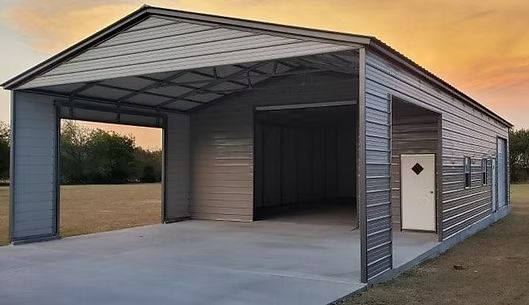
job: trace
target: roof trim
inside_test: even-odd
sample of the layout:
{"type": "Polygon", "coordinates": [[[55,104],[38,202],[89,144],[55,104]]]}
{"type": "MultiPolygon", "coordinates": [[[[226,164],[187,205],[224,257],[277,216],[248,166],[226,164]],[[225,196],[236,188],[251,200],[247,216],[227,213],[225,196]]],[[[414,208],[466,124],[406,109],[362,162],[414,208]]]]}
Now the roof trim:
{"type": "Polygon", "coordinates": [[[359,46],[369,44],[371,37],[321,30],[256,21],[198,13],[155,7],[144,5],[142,7],[101,30],[97,32],[35,66],[16,76],[0,84],[4,89],[13,90],[22,85],[30,81],[34,78],[54,68],[58,65],[82,52],[86,49],[103,41],[109,38],[118,32],[142,21],[150,16],[155,16],[175,18],[186,20],[204,22],[212,24],[220,24],[230,26],[234,28],[261,31],[269,33],[272,32],[282,35],[311,38],[321,40],[331,44],[359,46]]]}
{"type": "Polygon", "coordinates": [[[142,6],[137,10],[122,18],[110,25],[84,39],[42,62],[18,75],[0,84],[4,89],[13,90],[23,84],[28,82],[35,77],[48,71],[63,62],[73,57],[82,52],[87,48],[96,44],[110,37],[116,32],[135,24],[145,18],[147,6],[142,6]]]}
{"type": "Polygon", "coordinates": [[[278,34],[322,40],[328,43],[341,44],[362,45],[367,46],[395,61],[414,72],[425,77],[435,85],[449,93],[454,95],[487,114],[508,127],[514,127],[511,123],[502,118],[489,109],[456,88],[381,41],[375,37],[334,31],[313,29],[304,27],[294,26],[236,18],[177,10],[144,5],[137,10],[124,17],[112,24],[39,64],[1,84],[5,89],[12,90],[40,75],[52,69],[61,63],[77,55],[86,49],[103,41],[120,31],[142,21],[152,15],[223,25],[241,29],[269,32],[278,34]]]}
{"type": "Polygon", "coordinates": [[[383,55],[397,62],[416,73],[427,78],[431,82],[438,87],[455,96],[463,100],[472,106],[476,107],[479,110],[487,114],[501,123],[510,128],[514,126],[513,124],[501,117],[485,106],[475,100],[450,84],[418,64],[404,55],[383,42],[377,38],[373,38],[370,43],[369,46],[383,55]]]}

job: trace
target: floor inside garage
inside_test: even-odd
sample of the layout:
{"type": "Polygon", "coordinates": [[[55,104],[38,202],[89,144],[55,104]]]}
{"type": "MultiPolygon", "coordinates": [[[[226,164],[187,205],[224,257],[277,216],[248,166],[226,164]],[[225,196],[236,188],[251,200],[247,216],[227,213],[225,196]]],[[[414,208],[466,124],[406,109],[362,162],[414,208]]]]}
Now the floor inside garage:
{"type": "MultiPolygon", "coordinates": [[[[320,212],[311,216],[305,215],[303,220],[283,216],[279,219],[244,223],[194,220],[162,225],[154,225],[68,238],[46,242],[0,248],[0,295],[3,304],[91,304],[103,302],[107,304],[178,304],[324,304],[364,287],[360,282],[360,259],[359,230],[352,230],[350,225],[329,222],[320,212]]],[[[397,261],[409,261],[433,246],[424,234],[396,234],[395,247],[397,261]]]]}

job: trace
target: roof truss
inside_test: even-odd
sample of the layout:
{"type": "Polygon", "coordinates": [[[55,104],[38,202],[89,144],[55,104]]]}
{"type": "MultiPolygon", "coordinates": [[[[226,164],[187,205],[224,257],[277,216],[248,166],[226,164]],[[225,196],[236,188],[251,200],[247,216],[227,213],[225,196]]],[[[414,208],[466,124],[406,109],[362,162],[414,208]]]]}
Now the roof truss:
{"type": "MultiPolygon", "coordinates": [[[[343,51],[335,54],[324,54],[257,62],[171,72],[152,75],[141,75],[130,77],[89,82],[72,85],[72,84],[24,90],[29,92],[42,93],[54,96],[61,100],[61,105],[70,104],[72,107],[80,102],[104,104],[109,107],[149,110],[168,112],[186,112],[208,104],[230,94],[252,90],[270,89],[263,82],[275,78],[299,75],[307,75],[324,72],[338,73],[346,77],[354,77],[357,73],[357,58],[356,51],[343,51]]],[[[291,84],[294,86],[303,84],[291,84]]]]}

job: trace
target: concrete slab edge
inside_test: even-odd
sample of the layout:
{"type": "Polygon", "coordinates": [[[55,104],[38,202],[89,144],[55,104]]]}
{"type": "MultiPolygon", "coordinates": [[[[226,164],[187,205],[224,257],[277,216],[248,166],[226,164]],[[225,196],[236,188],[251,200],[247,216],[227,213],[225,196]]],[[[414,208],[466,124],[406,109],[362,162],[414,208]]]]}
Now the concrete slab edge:
{"type": "Polygon", "coordinates": [[[398,267],[383,273],[368,284],[369,288],[375,284],[384,282],[395,278],[404,272],[417,265],[427,260],[437,257],[476,233],[488,227],[499,220],[511,213],[511,206],[505,206],[488,217],[467,228],[456,235],[440,243],[431,249],[406,263],[398,267]]]}

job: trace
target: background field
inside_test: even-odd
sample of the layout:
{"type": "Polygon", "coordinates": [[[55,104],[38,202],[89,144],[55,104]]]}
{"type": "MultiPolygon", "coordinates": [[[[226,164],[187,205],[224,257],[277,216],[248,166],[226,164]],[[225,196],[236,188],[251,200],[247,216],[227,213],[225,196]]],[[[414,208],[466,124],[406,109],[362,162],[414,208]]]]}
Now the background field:
{"type": "MultiPolygon", "coordinates": [[[[68,236],[98,232],[142,225],[160,223],[161,207],[161,185],[159,183],[147,184],[101,185],[61,186],[61,212],[60,223],[62,236],[68,236]]],[[[6,244],[8,240],[8,200],[9,196],[8,187],[0,187],[0,244],[6,244]]]]}

